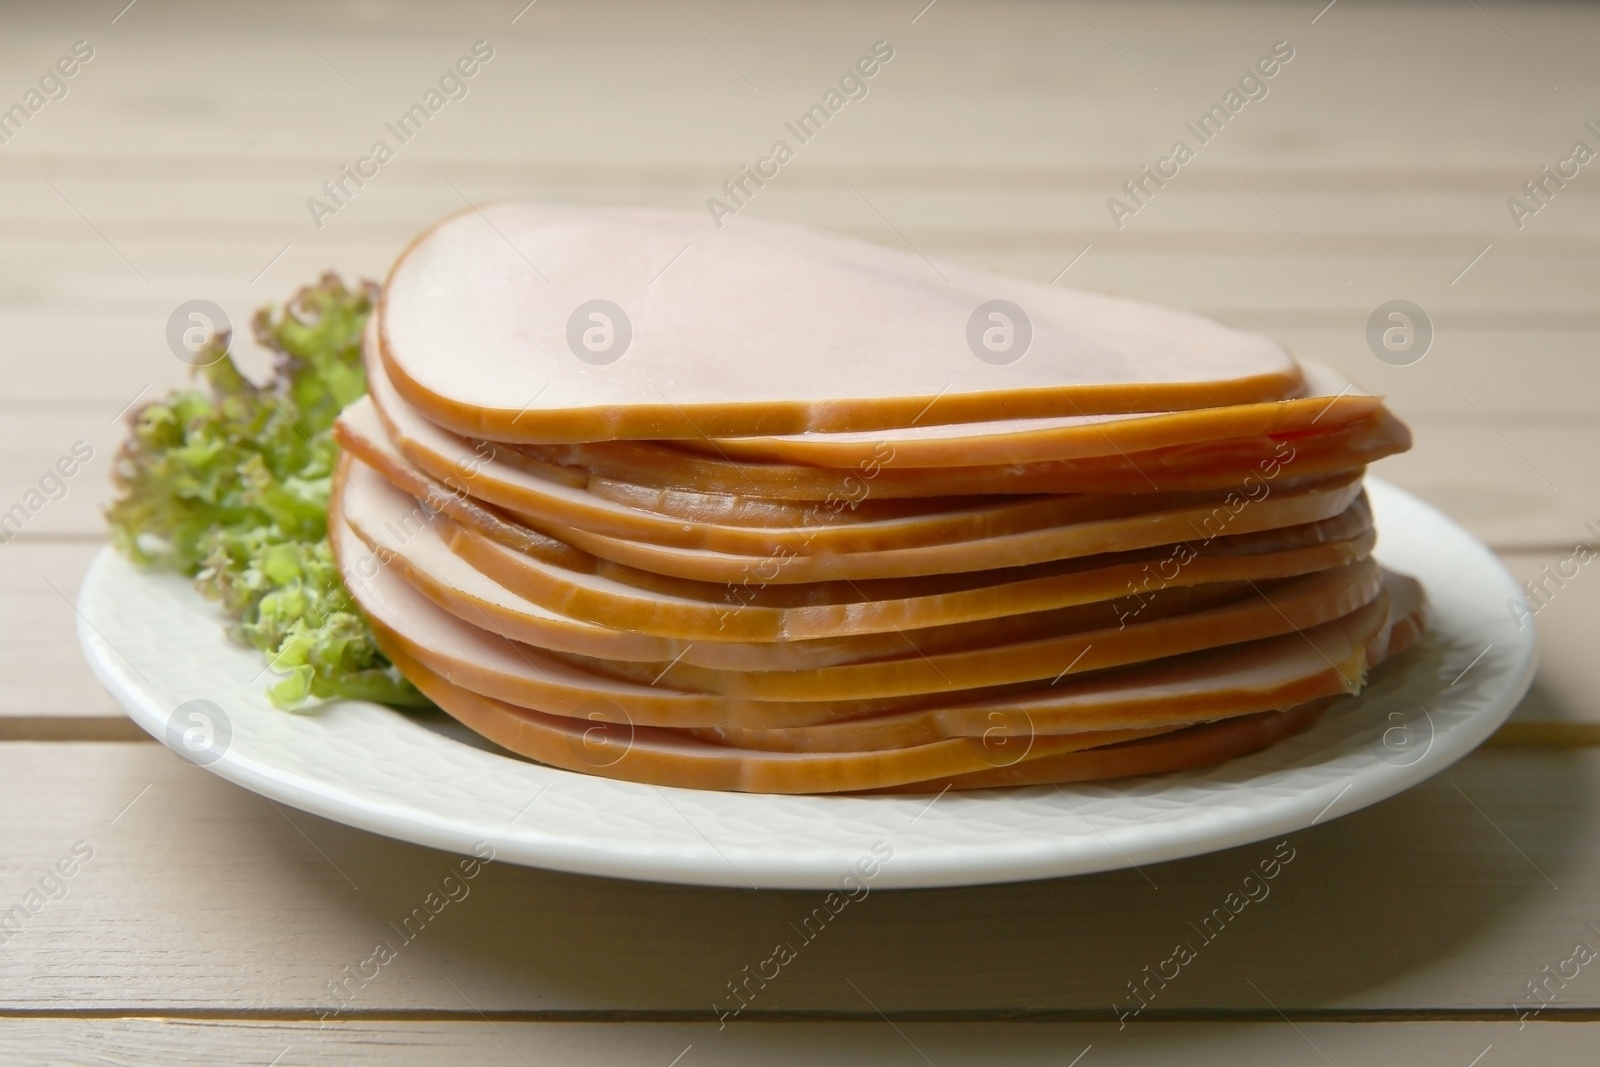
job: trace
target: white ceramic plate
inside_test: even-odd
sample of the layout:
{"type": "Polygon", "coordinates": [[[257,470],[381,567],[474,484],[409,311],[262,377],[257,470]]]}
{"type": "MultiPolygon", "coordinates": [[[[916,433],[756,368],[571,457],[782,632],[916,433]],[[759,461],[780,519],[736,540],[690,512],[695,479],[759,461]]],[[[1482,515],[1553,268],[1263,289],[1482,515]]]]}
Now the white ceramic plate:
{"type": "Polygon", "coordinates": [[[216,610],[179,577],[142,574],[108,548],[94,561],[80,595],[80,637],[95,673],[144,730],[230,781],[317,815],[401,839],[466,854],[485,841],[499,860],[588,874],[693,884],[771,888],[836,887],[864,856],[873,888],[982,884],[1076,874],[1160,862],[1280,835],[1372,805],[1430,777],[1473,749],[1499,726],[1530,685],[1536,656],[1532,629],[1519,629],[1506,604],[1522,593],[1488,549],[1441,513],[1396,488],[1369,478],[1384,564],[1422,579],[1435,610],[1434,630],[1420,647],[1379,668],[1365,693],[1330,708],[1316,727],[1267,750],[1211,769],[1103,783],[911,797],[785,797],[660,788],[565,772],[504,755],[460,730],[370,704],[347,701],[308,716],[279,712],[264,698],[263,657],[226,640],[216,610]]]}

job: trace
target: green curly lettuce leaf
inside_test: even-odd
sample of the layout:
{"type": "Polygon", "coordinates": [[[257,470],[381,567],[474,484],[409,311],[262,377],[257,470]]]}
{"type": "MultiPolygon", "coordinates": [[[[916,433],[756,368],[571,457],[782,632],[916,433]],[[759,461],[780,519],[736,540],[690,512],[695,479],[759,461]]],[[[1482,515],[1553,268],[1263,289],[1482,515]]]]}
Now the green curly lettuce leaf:
{"type": "Polygon", "coordinates": [[[130,414],[130,435],[119,450],[113,475],[119,496],[107,511],[113,544],[140,565],[191,575],[198,589],[225,609],[230,637],[266,653],[274,670],[284,676],[267,690],[274,705],[293,710],[315,700],[356,698],[405,707],[425,707],[428,703],[377,649],[370,627],[340,580],[327,537],[327,511],[337,448],[330,429],[340,410],[367,390],[359,349],[361,332],[376,298],[375,286],[348,288],[332,273],[298,292],[283,308],[262,308],[253,319],[254,336],[277,356],[271,379],[260,387],[243,375],[228,353],[229,335],[215,335],[196,373],[206,388],[181,389],[130,414]]]}

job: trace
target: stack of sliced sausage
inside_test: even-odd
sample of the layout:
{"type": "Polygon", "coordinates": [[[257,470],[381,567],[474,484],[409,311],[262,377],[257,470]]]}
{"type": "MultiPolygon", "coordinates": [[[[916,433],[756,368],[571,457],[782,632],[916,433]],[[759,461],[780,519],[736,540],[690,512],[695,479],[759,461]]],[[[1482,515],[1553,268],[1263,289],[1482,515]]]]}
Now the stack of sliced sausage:
{"type": "Polygon", "coordinates": [[[364,342],[370,393],[343,413],[332,539],[347,584],[397,667],[446,712],[511,751],[570,770],[663,785],[779,793],[931,791],[1110,778],[1202,766],[1260,749],[1311,724],[1333,698],[1359,690],[1374,664],[1418,639],[1427,621],[1418,583],[1379,568],[1361,477],[1367,463],[1409,447],[1409,434],[1378,400],[1326,370],[1298,364],[1276,344],[1185,313],[1004,278],[791,227],[738,220],[719,231],[697,216],[507,204],[461,213],[422,235],[397,262],[364,342]]]}

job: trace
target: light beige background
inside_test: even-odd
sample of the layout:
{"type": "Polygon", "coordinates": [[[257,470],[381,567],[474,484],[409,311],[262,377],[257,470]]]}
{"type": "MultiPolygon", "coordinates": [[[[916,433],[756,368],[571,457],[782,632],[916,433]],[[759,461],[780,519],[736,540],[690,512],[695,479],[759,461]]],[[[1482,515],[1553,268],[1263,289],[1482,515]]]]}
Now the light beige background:
{"type": "MultiPolygon", "coordinates": [[[[1587,1024],[1517,1023],[1510,1007],[1582,940],[1600,947],[1600,754],[1600,571],[1582,570],[1538,617],[1546,653],[1536,689],[1495,744],[1409,795],[1294,836],[1298,857],[1273,892],[1120,1034],[1110,1006],[1258,857],[1251,847],[1134,872],[1014,887],[875,895],[724,1032],[709,1020],[711,1002],[810,905],[806,895],[662,888],[492,867],[465,902],[389,966],[342,1022],[320,1029],[312,1005],[434,881],[448,859],[277,807],[180,763],[131,728],[81,664],[70,601],[95,550],[122,409],[185,379],[162,338],[172,308],[194,297],[220,302],[235,323],[328,268],[377,279],[410,234],[467,200],[520,197],[704,209],[704,201],[881,38],[896,57],[746,210],[1042,280],[1140,296],[1267,332],[1388,395],[1418,443],[1378,471],[1454,514],[1529,578],[1600,525],[1600,162],[1587,167],[1518,231],[1505,201],[1600,123],[1599,10],[1579,5],[1287,3],[1276,4],[934,3],[736,5],[708,0],[422,4],[267,1],[229,6],[121,1],[0,9],[0,104],[9,104],[78,39],[96,55],[0,154],[0,511],[80,439],[96,456],[0,556],[0,898],[17,898],[80,839],[95,855],[0,953],[0,1060],[34,1063],[675,1063],[1038,1063],[1115,1063],[1580,1063],[1597,1040],[1587,1024]],[[318,230],[304,203],[478,39],[496,51],[471,86],[318,230]],[[1280,39],[1296,57],[1148,206],[1116,230],[1105,202],[1280,39]],[[1437,333],[1429,354],[1411,367],[1386,366],[1366,346],[1367,315],[1395,297],[1424,307],[1437,333]]],[[[1600,978],[1590,966],[1564,986],[1541,1019],[1589,1020],[1600,1013],[1600,978]]]]}

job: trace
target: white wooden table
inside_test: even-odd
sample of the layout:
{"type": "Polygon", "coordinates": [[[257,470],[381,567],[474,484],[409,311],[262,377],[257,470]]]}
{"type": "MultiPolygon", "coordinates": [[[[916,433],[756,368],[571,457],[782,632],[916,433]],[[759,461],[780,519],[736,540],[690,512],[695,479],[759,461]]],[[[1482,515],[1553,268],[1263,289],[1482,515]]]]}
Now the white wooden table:
{"type": "Polygon", "coordinates": [[[71,597],[103,537],[100,514],[122,410],[185,379],[163,338],[169,312],[193,297],[218,301],[236,322],[327,268],[377,278],[409,235],[466,200],[521,197],[698,209],[880,39],[895,57],[746,209],[1039,279],[1135,295],[1268,332],[1389,396],[1418,443],[1379,471],[1453,513],[1528,577],[1600,528],[1600,163],[1582,168],[1518,229],[1506,201],[1581,140],[1600,150],[1599,10],[1571,5],[1145,4],[816,3],[753,7],[701,0],[426,4],[283,0],[225,6],[112,0],[0,10],[0,106],[19,100],[79,40],[94,53],[0,150],[0,512],[82,440],[94,456],[0,551],[0,898],[19,899],[76,846],[93,854],[0,950],[0,1061],[11,1063],[586,1063],[1278,1064],[1588,1063],[1600,1038],[1600,967],[1583,967],[1530,1019],[1528,988],[1600,938],[1600,569],[1583,568],[1537,616],[1546,649],[1537,687],[1496,741],[1437,779],[1388,803],[1293,836],[1299,858],[1265,901],[1124,1029],[1110,1006],[1258,858],[1254,847],[1132,872],[1008,887],[875,894],[725,1030],[710,1005],[810,902],[808,896],[639,885],[495,866],[336,1021],[320,1025],[314,1004],[441,875],[449,858],[277,807],[178,761],[135,730],[90,677],[78,653],[71,597]],[[494,58],[319,229],[305,205],[479,40],[494,58]],[[1295,57],[1118,230],[1106,205],[1280,40],[1295,57]],[[1365,339],[1368,315],[1393,298],[1423,307],[1437,334],[1425,359],[1404,367],[1379,361],[1365,339]]]}

